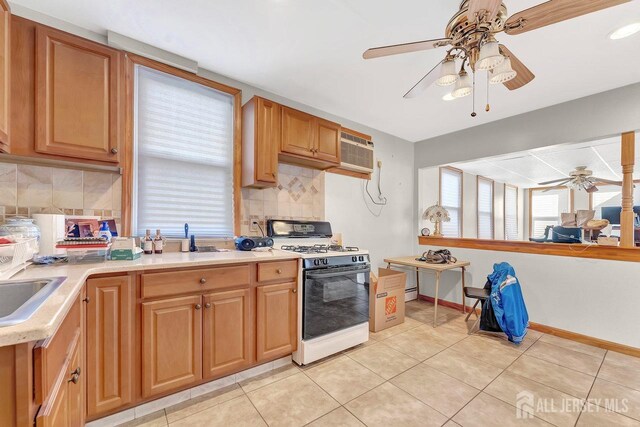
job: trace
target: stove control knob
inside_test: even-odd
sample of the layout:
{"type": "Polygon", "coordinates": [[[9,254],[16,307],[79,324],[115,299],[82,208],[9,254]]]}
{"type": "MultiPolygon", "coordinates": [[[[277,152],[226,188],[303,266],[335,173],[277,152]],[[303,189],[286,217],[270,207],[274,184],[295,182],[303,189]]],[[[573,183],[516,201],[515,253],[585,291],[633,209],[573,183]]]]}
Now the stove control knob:
{"type": "Polygon", "coordinates": [[[364,255],[363,257],[362,255],[358,257],[358,260],[362,262],[363,260],[364,262],[364,255]]]}
{"type": "Polygon", "coordinates": [[[317,266],[320,264],[320,260],[318,259],[314,259],[313,262],[314,265],[317,266]]]}
{"type": "Polygon", "coordinates": [[[358,258],[357,256],[352,256],[352,262],[357,262],[358,258]]]}
{"type": "Polygon", "coordinates": [[[322,262],[324,265],[328,265],[328,259],[322,259],[322,262]]]}

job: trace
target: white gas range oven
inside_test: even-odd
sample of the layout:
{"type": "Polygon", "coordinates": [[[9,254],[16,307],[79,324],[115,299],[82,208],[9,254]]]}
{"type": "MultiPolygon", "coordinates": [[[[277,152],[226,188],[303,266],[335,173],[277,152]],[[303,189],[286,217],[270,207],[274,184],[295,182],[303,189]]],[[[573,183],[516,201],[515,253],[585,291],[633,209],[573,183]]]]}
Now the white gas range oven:
{"type": "Polygon", "coordinates": [[[368,252],[355,247],[336,245],[331,242],[332,233],[330,223],[318,221],[271,220],[267,221],[267,235],[274,239],[274,248],[299,253],[302,258],[299,280],[302,289],[298,294],[298,345],[292,359],[301,366],[339,352],[367,341],[369,334],[369,289],[370,265],[368,252]]]}

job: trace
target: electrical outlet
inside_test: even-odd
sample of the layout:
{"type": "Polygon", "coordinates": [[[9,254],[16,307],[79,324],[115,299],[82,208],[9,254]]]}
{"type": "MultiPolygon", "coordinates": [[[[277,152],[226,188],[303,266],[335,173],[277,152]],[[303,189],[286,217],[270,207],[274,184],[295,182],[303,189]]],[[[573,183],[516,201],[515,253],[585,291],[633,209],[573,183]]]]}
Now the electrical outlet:
{"type": "Polygon", "coordinates": [[[255,220],[252,220],[250,224],[250,231],[254,232],[258,232],[259,230],[259,222],[255,220]]]}
{"type": "Polygon", "coordinates": [[[377,164],[378,168],[382,168],[382,160],[377,160],[377,164]]]}

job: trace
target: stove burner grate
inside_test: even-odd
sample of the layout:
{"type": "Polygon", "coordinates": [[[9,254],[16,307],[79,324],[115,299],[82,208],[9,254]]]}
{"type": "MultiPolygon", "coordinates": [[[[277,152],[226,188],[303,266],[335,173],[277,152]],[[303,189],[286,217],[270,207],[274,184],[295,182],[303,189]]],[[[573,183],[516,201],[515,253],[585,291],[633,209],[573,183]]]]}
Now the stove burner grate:
{"type": "Polygon", "coordinates": [[[359,248],[351,246],[334,245],[316,244],[314,245],[282,245],[280,250],[290,251],[298,253],[309,254],[319,254],[331,252],[354,252],[359,251],[359,248]]]}

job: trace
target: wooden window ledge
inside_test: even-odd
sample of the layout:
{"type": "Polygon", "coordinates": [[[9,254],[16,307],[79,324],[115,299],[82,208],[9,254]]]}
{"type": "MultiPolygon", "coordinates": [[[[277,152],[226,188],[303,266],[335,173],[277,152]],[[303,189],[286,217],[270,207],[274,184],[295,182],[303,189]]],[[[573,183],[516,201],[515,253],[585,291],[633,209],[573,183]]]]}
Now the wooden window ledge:
{"type": "Polygon", "coordinates": [[[600,246],[596,244],[577,244],[543,243],[520,241],[490,240],[483,239],[461,238],[430,237],[420,236],[418,238],[420,245],[445,247],[450,248],[462,248],[535,254],[611,260],[634,262],[640,262],[640,248],[624,248],[612,246],[600,246]]]}

